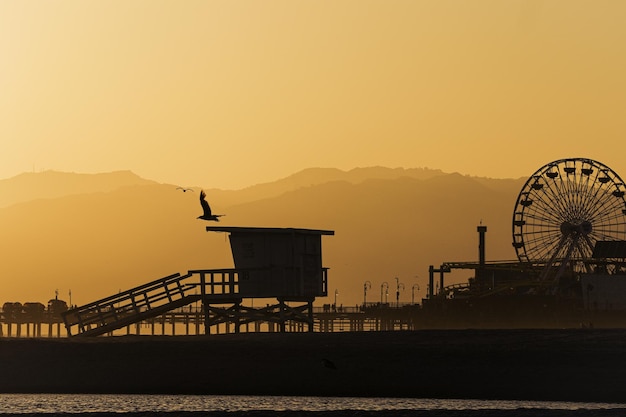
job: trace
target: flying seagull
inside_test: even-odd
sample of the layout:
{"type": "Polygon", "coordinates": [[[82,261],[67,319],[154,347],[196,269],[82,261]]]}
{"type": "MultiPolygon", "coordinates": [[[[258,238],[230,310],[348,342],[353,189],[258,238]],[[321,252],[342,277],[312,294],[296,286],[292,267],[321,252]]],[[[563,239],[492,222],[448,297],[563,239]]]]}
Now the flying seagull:
{"type": "Polygon", "coordinates": [[[191,192],[195,191],[191,188],[188,188],[178,187],[175,189],[180,190],[182,190],[184,192],[191,191],[191,192]]]}
{"type": "Polygon", "coordinates": [[[199,219],[201,219],[209,221],[219,221],[219,217],[224,216],[222,215],[217,215],[213,214],[209,205],[205,198],[206,196],[205,191],[201,190],[200,198],[200,202],[203,209],[203,215],[196,217],[199,219]]]}

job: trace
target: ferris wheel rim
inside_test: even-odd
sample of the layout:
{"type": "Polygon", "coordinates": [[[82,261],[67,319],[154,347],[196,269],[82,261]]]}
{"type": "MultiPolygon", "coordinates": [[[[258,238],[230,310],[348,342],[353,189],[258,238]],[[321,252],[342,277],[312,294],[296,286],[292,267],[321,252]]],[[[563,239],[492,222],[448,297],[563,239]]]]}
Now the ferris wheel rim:
{"type": "Polygon", "coordinates": [[[545,262],[551,259],[588,257],[597,240],[626,240],[626,203],[624,182],[618,174],[605,164],[589,158],[564,158],[547,163],[533,173],[525,182],[516,200],[513,213],[513,245],[520,262],[545,262]]]}

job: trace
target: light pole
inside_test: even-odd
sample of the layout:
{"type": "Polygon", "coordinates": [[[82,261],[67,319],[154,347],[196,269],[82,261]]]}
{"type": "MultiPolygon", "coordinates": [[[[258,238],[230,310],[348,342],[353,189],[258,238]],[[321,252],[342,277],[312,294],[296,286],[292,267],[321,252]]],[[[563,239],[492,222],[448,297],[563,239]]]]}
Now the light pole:
{"type": "Polygon", "coordinates": [[[420,290],[419,284],[414,284],[412,287],[412,304],[415,304],[415,289],[420,290]]]}
{"type": "Polygon", "coordinates": [[[385,289],[385,301],[386,303],[386,298],[388,294],[388,288],[389,286],[387,282],[383,282],[381,285],[381,304],[383,304],[383,289],[385,289]]]}
{"type": "Polygon", "coordinates": [[[371,289],[371,282],[369,281],[365,281],[364,284],[364,298],[363,307],[367,306],[366,305],[366,298],[368,289],[371,289]]]}
{"type": "Polygon", "coordinates": [[[334,296],[334,307],[336,311],[337,305],[337,297],[339,293],[338,294],[338,289],[335,289],[334,296]]]}
{"type": "Polygon", "coordinates": [[[397,277],[395,277],[396,283],[396,303],[397,307],[399,307],[399,303],[400,289],[404,290],[404,284],[399,282],[399,278],[397,277]]]}

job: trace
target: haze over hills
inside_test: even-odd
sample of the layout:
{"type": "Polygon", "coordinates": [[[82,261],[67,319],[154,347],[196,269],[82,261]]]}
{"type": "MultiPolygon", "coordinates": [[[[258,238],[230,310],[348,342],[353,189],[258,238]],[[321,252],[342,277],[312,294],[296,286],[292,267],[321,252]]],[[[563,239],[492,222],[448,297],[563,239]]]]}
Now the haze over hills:
{"type": "Polygon", "coordinates": [[[28,201],[38,198],[52,198],[75,194],[112,191],[123,186],[155,184],[156,182],[144,179],[129,171],[121,171],[98,174],[90,174],[70,173],[53,171],[23,173],[12,178],[0,180],[0,208],[21,202],[28,201]]]}
{"type": "MultiPolygon", "coordinates": [[[[380,301],[382,282],[390,284],[389,301],[395,301],[395,276],[403,285],[400,301],[411,302],[413,285],[420,285],[415,299],[425,296],[429,265],[438,265],[444,261],[476,261],[478,256],[477,224],[487,225],[487,260],[509,260],[514,258],[510,235],[512,212],[516,197],[525,180],[476,178],[426,169],[405,170],[376,167],[347,171],[328,169],[307,169],[284,179],[239,190],[205,189],[214,212],[226,214],[219,224],[226,226],[294,227],[335,230],[335,236],[323,237],[323,265],[329,267],[329,298],[317,300],[316,304],[331,302],[337,289],[339,304],[354,305],[363,302],[363,285],[366,280],[373,283],[367,301],[380,301]]],[[[93,175],[49,172],[18,176],[1,182],[0,226],[2,231],[3,277],[0,301],[45,302],[59,292],[59,297],[75,304],[83,304],[176,272],[184,273],[188,270],[233,267],[227,234],[205,232],[206,223],[195,218],[200,215],[199,190],[183,193],[171,184],[161,184],[124,172],[93,175]]],[[[448,282],[464,281],[469,277],[463,271],[448,278],[448,282]]]]}
{"type": "Polygon", "coordinates": [[[445,174],[439,170],[423,168],[406,169],[402,168],[370,167],[366,168],[356,168],[348,171],[344,171],[334,168],[313,168],[305,169],[282,179],[273,182],[258,184],[235,191],[231,190],[209,189],[217,200],[226,205],[238,204],[278,196],[288,191],[304,187],[308,187],[334,181],[344,181],[355,184],[359,183],[368,179],[395,179],[403,177],[409,177],[419,179],[426,179],[445,174]]]}

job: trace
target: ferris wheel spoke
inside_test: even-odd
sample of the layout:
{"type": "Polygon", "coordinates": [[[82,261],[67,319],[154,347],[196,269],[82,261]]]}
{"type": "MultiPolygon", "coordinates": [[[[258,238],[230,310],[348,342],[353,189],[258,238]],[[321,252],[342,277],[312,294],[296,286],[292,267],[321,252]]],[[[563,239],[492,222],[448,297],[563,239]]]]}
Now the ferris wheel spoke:
{"type": "Polygon", "coordinates": [[[590,201],[597,201],[601,199],[608,194],[609,189],[615,187],[615,183],[610,177],[606,175],[606,169],[598,169],[598,175],[594,184],[593,193],[590,197],[590,201]]]}
{"type": "Polygon", "coordinates": [[[605,231],[601,230],[597,231],[594,230],[594,231],[591,235],[595,241],[615,240],[614,235],[615,234],[611,231],[605,231]]]}
{"type": "Polygon", "coordinates": [[[554,230],[552,231],[541,230],[539,231],[526,231],[525,236],[524,242],[532,242],[544,244],[553,240],[558,240],[561,235],[559,231],[554,230]]]}
{"type": "Polygon", "coordinates": [[[593,232],[589,234],[593,236],[603,236],[605,239],[602,240],[624,240],[622,239],[616,238],[616,235],[618,235],[622,234],[621,231],[617,230],[613,227],[608,226],[606,227],[602,227],[594,228],[593,232]]]}
{"type": "MultiPolygon", "coordinates": [[[[585,176],[584,186],[581,192],[581,198],[585,201],[593,201],[594,183],[595,185],[598,174],[598,170],[590,166],[587,168],[592,172],[588,172],[585,176]]],[[[585,169],[582,167],[581,171],[585,169]]]]}
{"type": "Polygon", "coordinates": [[[560,224],[551,223],[538,221],[533,221],[533,219],[529,219],[526,223],[524,229],[528,233],[533,233],[542,232],[540,233],[552,232],[560,235],[560,224]]]}
{"type": "Polygon", "coordinates": [[[594,169],[594,175],[593,179],[588,182],[588,187],[584,197],[588,203],[589,202],[591,206],[594,206],[594,203],[599,201],[604,194],[602,191],[603,185],[600,181],[599,176],[602,171],[599,169],[594,169]]]}
{"type": "Polygon", "coordinates": [[[558,219],[558,214],[554,212],[554,211],[542,197],[541,195],[536,194],[528,192],[529,193],[524,193],[525,195],[523,202],[521,203],[527,216],[533,213],[541,213],[541,215],[550,218],[558,219]]]}
{"type": "MultiPolygon", "coordinates": [[[[576,192],[578,202],[577,206],[577,210],[575,214],[578,218],[583,218],[584,214],[583,213],[588,210],[588,206],[594,203],[595,200],[589,197],[593,194],[593,181],[591,178],[591,174],[587,175],[581,174],[580,178],[576,192]]],[[[584,165],[581,168],[581,172],[585,170],[584,165]]],[[[593,171],[591,167],[586,169],[593,171]]]]}
{"type": "Polygon", "coordinates": [[[527,214],[526,218],[527,217],[530,220],[534,220],[539,223],[551,224],[560,225],[562,222],[562,220],[550,215],[550,213],[544,212],[538,213],[540,212],[534,212],[527,214]]]}
{"type": "Polygon", "coordinates": [[[597,219],[606,216],[614,214],[624,216],[623,209],[624,203],[621,199],[615,198],[612,200],[607,200],[606,204],[594,206],[594,210],[588,213],[588,217],[597,219]]]}
{"type": "Polygon", "coordinates": [[[579,200],[575,207],[573,207],[573,218],[584,219],[586,212],[590,211],[590,207],[595,204],[590,200],[586,199],[586,195],[587,195],[586,191],[580,190],[581,196],[577,199],[579,200]]]}
{"type": "Polygon", "coordinates": [[[538,246],[548,246],[552,244],[555,240],[558,241],[559,236],[555,234],[548,235],[544,234],[539,234],[533,235],[528,233],[524,242],[527,249],[531,249],[538,246]]]}
{"type": "Polygon", "coordinates": [[[625,228],[624,227],[624,215],[616,213],[608,213],[606,214],[598,215],[598,217],[592,219],[593,229],[604,227],[612,227],[619,233],[624,233],[625,228]]]}
{"type": "Polygon", "coordinates": [[[597,222],[597,224],[594,228],[600,229],[604,229],[609,228],[617,234],[625,239],[619,239],[622,240],[626,240],[626,222],[625,224],[623,216],[614,215],[616,216],[608,216],[602,219],[602,221],[597,222]]]}
{"type": "Polygon", "coordinates": [[[545,196],[540,196],[537,200],[538,202],[537,206],[535,207],[536,211],[543,213],[546,218],[549,218],[556,222],[560,223],[563,219],[562,210],[555,210],[553,206],[551,206],[549,202],[545,196]]]}
{"type": "Polygon", "coordinates": [[[577,208],[579,209],[577,215],[580,216],[586,205],[593,201],[593,200],[589,198],[589,194],[591,190],[593,182],[591,180],[591,175],[590,171],[593,172],[593,168],[589,167],[585,168],[586,162],[582,161],[580,169],[580,175],[577,177],[578,179],[576,186],[576,194],[578,202],[577,208]]]}
{"type": "MultiPolygon", "coordinates": [[[[552,252],[554,248],[558,245],[560,240],[560,236],[556,234],[550,235],[543,235],[532,237],[526,241],[526,250],[531,253],[552,252]]],[[[545,256],[540,256],[539,258],[543,259],[545,256]]]]}
{"type": "Polygon", "coordinates": [[[615,214],[603,216],[595,220],[594,224],[594,228],[610,227],[614,229],[617,233],[622,234],[626,234],[626,223],[623,215],[615,213],[615,214]]]}
{"type": "Polygon", "coordinates": [[[535,261],[544,261],[549,258],[549,254],[552,253],[547,249],[549,248],[535,247],[537,248],[527,251],[529,257],[533,259],[535,261]]]}
{"type": "Polygon", "coordinates": [[[544,173],[545,174],[544,183],[544,187],[541,188],[550,203],[551,201],[550,207],[557,212],[562,212],[567,208],[562,203],[561,199],[554,197],[560,196],[562,192],[561,187],[561,177],[559,171],[554,171],[554,167],[550,166],[544,173]],[[550,173],[558,175],[553,178],[548,177],[550,173]]]}
{"type": "Polygon", "coordinates": [[[546,194],[549,199],[550,203],[550,207],[554,212],[558,213],[561,218],[563,218],[568,209],[563,197],[564,194],[563,189],[563,184],[561,178],[557,177],[549,183],[548,189],[549,193],[547,191],[546,194]]]}
{"type": "Polygon", "coordinates": [[[556,244],[550,247],[537,247],[535,250],[531,251],[531,255],[534,260],[539,261],[544,261],[552,257],[551,256],[555,251],[557,247],[558,249],[558,241],[556,244]]]}
{"type": "Polygon", "coordinates": [[[590,202],[587,208],[587,213],[591,215],[599,211],[603,211],[606,206],[610,206],[614,204],[616,208],[621,202],[622,205],[624,201],[614,196],[609,190],[605,189],[602,193],[598,192],[594,194],[594,198],[590,202]]]}
{"type": "Polygon", "coordinates": [[[561,234],[559,230],[545,231],[547,230],[542,230],[538,231],[526,231],[526,242],[529,242],[531,238],[534,241],[540,241],[538,240],[549,241],[554,239],[558,240],[560,238],[561,234]]]}
{"type": "Polygon", "coordinates": [[[576,203],[576,186],[575,182],[576,178],[576,166],[567,167],[563,169],[570,168],[574,170],[570,172],[566,172],[564,186],[565,194],[563,200],[567,207],[568,214],[571,216],[576,203]]]}
{"type": "Polygon", "coordinates": [[[560,227],[549,227],[545,225],[536,225],[533,227],[529,227],[523,230],[527,236],[535,238],[540,238],[538,237],[543,236],[548,239],[550,236],[555,236],[559,237],[562,233],[560,227]]]}

